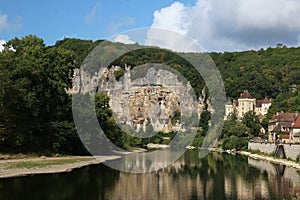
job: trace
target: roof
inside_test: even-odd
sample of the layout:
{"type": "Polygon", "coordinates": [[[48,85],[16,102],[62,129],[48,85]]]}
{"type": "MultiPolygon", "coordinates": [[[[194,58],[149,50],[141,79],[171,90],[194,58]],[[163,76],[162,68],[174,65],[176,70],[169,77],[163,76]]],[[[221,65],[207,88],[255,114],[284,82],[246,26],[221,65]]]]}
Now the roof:
{"type": "Polygon", "coordinates": [[[256,107],[260,108],[261,107],[262,107],[263,100],[256,100],[256,107]]]}
{"type": "Polygon", "coordinates": [[[237,100],[233,100],[233,104],[234,106],[238,106],[238,101],[237,100]]]}
{"type": "Polygon", "coordinates": [[[289,139],[289,137],[290,139],[289,134],[282,134],[281,137],[281,139],[289,139]]]}
{"type": "MultiPolygon", "coordinates": [[[[274,132],[272,133],[277,132],[281,132],[282,130],[282,128],[290,128],[292,123],[293,122],[279,122],[274,128],[271,132],[274,132]]],[[[288,132],[286,131],[288,130],[284,131],[284,132],[288,132]]]]}
{"type": "Polygon", "coordinates": [[[271,103],[271,102],[266,96],[262,102],[263,104],[267,104],[271,103]]]}
{"type": "Polygon", "coordinates": [[[242,94],[241,92],[240,98],[244,98],[253,99],[253,98],[248,91],[249,90],[244,90],[242,94]]]}
{"type": "Polygon", "coordinates": [[[279,124],[276,126],[275,127],[271,132],[277,132],[281,130],[281,126],[279,124]]]}
{"type": "Polygon", "coordinates": [[[283,127],[288,128],[292,127],[292,122],[279,122],[280,126],[283,127]]]}
{"type": "Polygon", "coordinates": [[[295,118],[295,114],[293,113],[278,113],[274,115],[273,115],[271,119],[273,122],[273,120],[279,122],[294,122],[295,118]]]}
{"type": "Polygon", "coordinates": [[[300,115],[297,115],[297,117],[294,122],[293,128],[300,128],[300,115]]]}

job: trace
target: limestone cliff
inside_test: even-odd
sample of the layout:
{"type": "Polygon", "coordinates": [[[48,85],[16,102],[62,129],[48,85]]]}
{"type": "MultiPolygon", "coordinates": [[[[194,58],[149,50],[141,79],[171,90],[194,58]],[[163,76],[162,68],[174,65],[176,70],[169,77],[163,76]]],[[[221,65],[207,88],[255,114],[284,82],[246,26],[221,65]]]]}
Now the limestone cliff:
{"type": "Polygon", "coordinates": [[[191,117],[192,113],[197,113],[199,118],[201,112],[207,108],[208,101],[204,90],[197,101],[190,83],[174,70],[160,66],[148,65],[131,69],[126,65],[124,74],[120,80],[116,80],[115,76],[115,72],[122,69],[117,66],[113,66],[109,69],[91,75],[81,70],[76,70],[74,75],[72,92],[76,93],[80,92],[85,93],[92,91],[105,92],[110,98],[109,104],[115,115],[116,121],[121,125],[128,125],[138,130],[146,130],[147,125],[151,124],[154,130],[166,132],[175,131],[183,131],[187,128],[187,123],[181,120],[171,121],[175,111],[181,114],[181,118],[187,118],[191,117]]]}

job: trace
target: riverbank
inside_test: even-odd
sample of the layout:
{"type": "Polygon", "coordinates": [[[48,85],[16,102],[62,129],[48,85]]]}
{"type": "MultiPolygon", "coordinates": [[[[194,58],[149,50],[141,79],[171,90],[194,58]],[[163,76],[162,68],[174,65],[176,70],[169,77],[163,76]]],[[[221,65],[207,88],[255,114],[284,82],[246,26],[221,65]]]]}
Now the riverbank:
{"type": "Polygon", "coordinates": [[[253,153],[246,151],[237,151],[225,150],[218,148],[210,148],[209,150],[211,151],[218,152],[234,154],[237,154],[249,157],[253,159],[266,161],[277,164],[284,165],[288,167],[294,168],[300,170],[300,163],[298,163],[294,161],[288,160],[286,159],[276,158],[266,155],[253,153]]]}
{"type": "Polygon", "coordinates": [[[30,158],[14,159],[4,160],[0,160],[0,178],[5,178],[25,176],[39,174],[65,173],[85,166],[93,165],[102,163],[106,161],[116,159],[120,157],[116,156],[99,156],[95,157],[91,156],[77,156],[55,157],[47,157],[41,156],[43,157],[30,158]]]}
{"type": "Polygon", "coordinates": [[[288,167],[291,167],[300,170],[300,164],[294,161],[289,160],[285,159],[271,157],[266,155],[263,155],[252,153],[245,151],[237,151],[236,153],[250,157],[250,158],[262,160],[270,162],[277,164],[284,165],[288,167]]]}

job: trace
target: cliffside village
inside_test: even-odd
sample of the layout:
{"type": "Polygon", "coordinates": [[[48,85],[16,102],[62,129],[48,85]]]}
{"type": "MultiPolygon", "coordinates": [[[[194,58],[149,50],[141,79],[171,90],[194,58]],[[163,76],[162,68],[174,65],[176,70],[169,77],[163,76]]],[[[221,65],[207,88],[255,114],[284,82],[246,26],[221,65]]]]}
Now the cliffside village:
{"type": "MultiPolygon", "coordinates": [[[[268,134],[268,142],[274,142],[279,141],[283,143],[300,143],[300,115],[297,113],[299,112],[291,113],[277,112],[279,113],[274,114],[269,121],[268,126],[268,133],[265,132],[264,128],[261,128],[259,135],[263,135],[268,134]]],[[[225,115],[224,119],[226,120],[231,113],[235,112],[239,120],[243,118],[244,114],[250,111],[254,111],[256,115],[258,115],[259,119],[262,121],[268,112],[271,105],[271,101],[266,97],[262,100],[258,100],[252,97],[250,93],[245,89],[238,99],[239,100],[234,100],[226,105],[225,106],[225,115]]]]}
{"type": "Polygon", "coordinates": [[[114,74],[121,71],[121,67],[117,66],[113,66],[103,72],[96,73],[92,76],[88,73],[80,69],[75,70],[73,80],[73,87],[66,91],[69,93],[86,93],[98,87],[99,92],[103,92],[110,97],[109,106],[113,111],[116,120],[119,126],[132,127],[137,131],[142,130],[146,133],[147,129],[167,133],[173,131],[184,131],[190,128],[185,123],[178,119],[172,123],[172,119],[175,111],[180,115],[179,118],[185,117],[188,120],[195,112],[199,116],[205,106],[203,101],[204,97],[197,99],[189,82],[174,72],[158,67],[145,66],[140,69],[132,68],[129,66],[125,65],[124,74],[118,81],[114,74]]]}
{"type": "MultiPolygon", "coordinates": [[[[161,131],[166,133],[172,131],[184,131],[184,125],[178,121],[174,124],[171,123],[171,117],[173,112],[180,111],[180,115],[189,115],[194,112],[198,114],[202,112],[205,106],[204,95],[195,101],[191,95],[192,87],[188,81],[178,80],[178,75],[162,69],[148,68],[142,78],[131,78],[131,68],[126,66],[123,78],[118,81],[115,77],[115,71],[122,69],[118,66],[114,66],[110,69],[106,69],[104,73],[97,73],[91,77],[86,73],[77,69],[74,74],[73,81],[73,87],[66,92],[68,93],[88,92],[99,86],[110,98],[110,106],[116,115],[120,124],[132,126],[137,130],[141,129],[145,131],[147,125],[152,124],[154,131],[161,131]],[[182,106],[186,109],[182,110],[182,106]]],[[[268,134],[268,138],[268,142],[275,142],[279,140],[284,143],[300,143],[300,116],[298,112],[290,113],[278,112],[271,117],[268,126],[268,133],[266,133],[265,129],[261,128],[259,135],[261,136],[268,134]]],[[[257,99],[252,97],[248,90],[244,90],[238,99],[227,103],[225,106],[225,115],[224,120],[226,120],[230,114],[235,112],[238,119],[242,119],[245,113],[252,111],[258,116],[261,122],[265,118],[271,105],[271,100],[266,97],[263,99],[257,99]]],[[[206,102],[208,106],[208,110],[213,111],[209,102],[206,102]]]]}

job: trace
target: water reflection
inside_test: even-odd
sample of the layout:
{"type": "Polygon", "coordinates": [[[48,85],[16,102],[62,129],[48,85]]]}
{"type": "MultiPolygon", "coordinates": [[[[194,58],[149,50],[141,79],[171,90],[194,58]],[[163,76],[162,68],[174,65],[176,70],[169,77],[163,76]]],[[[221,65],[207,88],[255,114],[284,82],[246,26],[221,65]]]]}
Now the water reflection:
{"type": "Polygon", "coordinates": [[[240,156],[234,156],[226,154],[211,153],[206,157],[199,160],[198,151],[187,151],[182,157],[169,167],[149,173],[141,174],[134,174],[119,172],[109,168],[104,165],[94,166],[81,169],[68,174],[44,175],[0,180],[0,199],[131,199],[220,199],[290,199],[292,195],[300,194],[300,177],[298,172],[294,169],[272,164],[267,162],[250,159],[240,156]]]}
{"type": "Polygon", "coordinates": [[[119,178],[119,172],[111,169],[103,165],[93,166],[74,171],[70,173],[46,175],[38,175],[19,178],[0,179],[0,200],[17,200],[21,199],[28,200],[43,200],[49,199],[53,200],[68,199],[108,199],[107,194],[113,189],[119,178]]]}
{"type": "Polygon", "coordinates": [[[295,196],[300,194],[300,180],[299,171],[296,170],[292,168],[289,168],[283,165],[273,164],[270,163],[257,160],[250,159],[249,161],[249,165],[253,166],[260,170],[260,173],[263,174],[263,181],[268,183],[269,190],[277,196],[282,196],[286,197],[290,195],[295,196]]]}
{"type": "Polygon", "coordinates": [[[110,194],[111,199],[277,199],[290,198],[290,194],[296,194],[300,187],[299,180],[299,176],[295,170],[283,166],[275,165],[262,161],[258,161],[239,156],[234,156],[226,154],[210,153],[205,159],[198,159],[198,152],[194,151],[189,151],[175,163],[167,168],[150,173],[142,174],[131,174],[121,173],[115,188],[110,194]],[[293,175],[288,174],[293,173],[293,175]]]}

